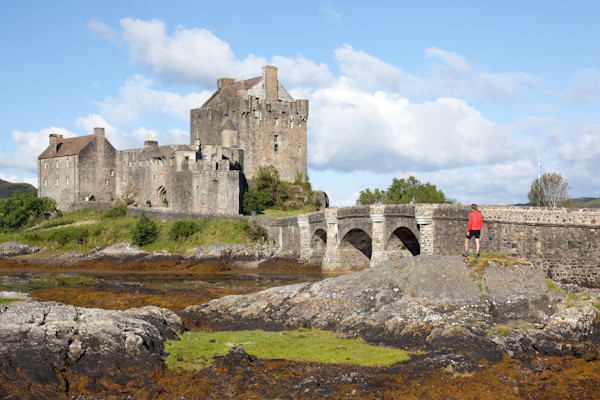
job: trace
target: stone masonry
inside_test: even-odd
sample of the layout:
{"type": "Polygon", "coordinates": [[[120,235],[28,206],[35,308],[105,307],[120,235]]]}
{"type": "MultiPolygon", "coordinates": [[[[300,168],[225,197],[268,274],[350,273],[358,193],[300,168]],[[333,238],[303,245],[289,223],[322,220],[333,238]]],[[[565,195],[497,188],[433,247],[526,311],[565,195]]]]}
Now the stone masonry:
{"type": "Polygon", "coordinates": [[[279,169],[281,179],[293,182],[298,172],[305,178],[307,173],[306,126],[308,115],[308,101],[293,99],[279,82],[275,66],[264,66],[262,77],[237,82],[228,78],[218,79],[216,91],[203,106],[190,112],[190,145],[159,146],[155,138],[149,137],[142,149],[117,151],[105,137],[104,128],[95,128],[93,135],[69,138],[51,133],[49,147],[38,157],[38,195],[55,199],[60,210],[68,211],[90,205],[104,204],[109,207],[127,198],[133,199],[139,207],[162,207],[174,213],[191,213],[233,215],[241,214],[242,196],[247,184],[260,167],[272,165],[279,169]]]}
{"type": "MultiPolygon", "coordinates": [[[[459,255],[464,251],[463,247],[470,207],[450,204],[418,204],[414,205],[377,205],[331,209],[299,216],[274,223],[263,218],[260,222],[270,234],[271,240],[282,249],[295,254],[304,261],[321,265],[325,272],[348,271],[360,269],[388,261],[420,254],[459,255]]],[[[536,207],[480,206],[484,221],[481,242],[481,251],[485,253],[502,253],[512,257],[522,258],[543,269],[547,276],[559,281],[591,285],[600,285],[600,211],[575,209],[549,209],[536,207]]]]}

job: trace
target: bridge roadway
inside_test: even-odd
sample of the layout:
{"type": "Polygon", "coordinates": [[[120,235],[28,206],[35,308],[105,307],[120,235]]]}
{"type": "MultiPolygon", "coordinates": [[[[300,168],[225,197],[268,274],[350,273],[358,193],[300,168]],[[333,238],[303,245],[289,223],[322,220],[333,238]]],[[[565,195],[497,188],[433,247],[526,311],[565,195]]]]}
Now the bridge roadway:
{"type": "MultiPolygon", "coordinates": [[[[318,212],[279,219],[257,218],[258,222],[266,228],[277,246],[294,254],[304,261],[321,265],[324,271],[329,272],[359,270],[384,261],[424,254],[457,255],[462,254],[469,210],[468,206],[445,204],[424,204],[404,205],[376,205],[326,209],[318,212]]],[[[532,207],[494,206],[481,206],[480,210],[484,218],[481,243],[483,253],[496,252],[525,259],[544,269],[548,276],[566,282],[574,282],[600,286],[600,211],[581,209],[552,209],[532,207]]]]}

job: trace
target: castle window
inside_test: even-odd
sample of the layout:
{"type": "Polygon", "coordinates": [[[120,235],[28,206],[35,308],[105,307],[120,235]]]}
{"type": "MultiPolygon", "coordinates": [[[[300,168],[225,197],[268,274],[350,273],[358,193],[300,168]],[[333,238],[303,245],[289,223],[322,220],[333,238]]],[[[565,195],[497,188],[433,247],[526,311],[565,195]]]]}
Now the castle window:
{"type": "Polygon", "coordinates": [[[44,164],[44,168],[46,171],[48,167],[48,163],[46,161],[44,164]]]}
{"type": "Polygon", "coordinates": [[[56,186],[60,185],[59,184],[59,180],[60,179],[56,178],[55,183],[56,186]]]}
{"type": "Polygon", "coordinates": [[[106,180],[105,182],[105,186],[108,186],[109,184],[109,180],[106,180]]]}
{"type": "Polygon", "coordinates": [[[278,126],[279,125],[279,121],[278,118],[275,118],[274,121],[275,126],[278,126]]]}
{"type": "Polygon", "coordinates": [[[290,116],[289,124],[289,128],[293,128],[294,122],[293,118],[291,117],[290,116]]]}
{"type": "Polygon", "coordinates": [[[274,151],[277,152],[278,150],[278,135],[274,135],[274,151]]]}
{"type": "Polygon", "coordinates": [[[44,180],[44,187],[47,187],[47,180],[44,180]]]}
{"type": "Polygon", "coordinates": [[[133,165],[131,161],[129,161],[129,167],[132,168],[132,164],[133,165]]]}
{"type": "Polygon", "coordinates": [[[140,159],[139,164],[140,168],[142,166],[142,162],[140,159]]]}
{"type": "Polygon", "coordinates": [[[68,187],[69,183],[69,177],[66,177],[66,184],[68,187]]]}
{"type": "Polygon", "coordinates": [[[110,176],[113,177],[114,175],[114,170],[111,170],[110,172],[110,176]]]}
{"type": "Polygon", "coordinates": [[[66,166],[68,169],[69,165],[69,161],[67,158],[66,162],[66,166]]]}
{"type": "Polygon", "coordinates": [[[59,161],[56,161],[56,167],[58,170],[59,166],[59,161]]]}

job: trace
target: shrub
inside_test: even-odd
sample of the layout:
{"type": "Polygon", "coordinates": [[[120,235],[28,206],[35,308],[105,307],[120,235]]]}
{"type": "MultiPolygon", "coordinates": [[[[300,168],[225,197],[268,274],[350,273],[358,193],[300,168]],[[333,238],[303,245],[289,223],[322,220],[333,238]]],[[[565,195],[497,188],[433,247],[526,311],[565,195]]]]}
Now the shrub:
{"type": "Polygon", "coordinates": [[[266,230],[261,226],[256,223],[256,221],[252,221],[251,223],[245,222],[244,230],[252,241],[252,242],[265,241],[268,237],[266,230]]]}
{"type": "Polygon", "coordinates": [[[0,201],[0,228],[5,231],[18,229],[38,219],[47,218],[56,210],[56,202],[52,199],[46,197],[38,198],[35,193],[25,193],[15,192],[11,198],[0,201]]]}
{"type": "Polygon", "coordinates": [[[154,242],[158,237],[158,228],[155,222],[148,218],[145,212],[142,212],[141,216],[136,224],[133,235],[133,243],[139,246],[143,246],[154,242]]]}
{"type": "Polygon", "coordinates": [[[123,217],[127,216],[126,215],[126,206],[121,206],[119,207],[115,207],[103,213],[102,218],[102,219],[107,220],[115,219],[123,217]]]}
{"type": "Polygon", "coordinates": [[[173,224],[170,230],[169,235],[170,239],[174,241],[183,241],[196,233],[200,230],[199,224],[194,221],[188,220],[176,220],[173,224]]]}
{"type": "Polygon", "coordinates": [[[63,228],[56,231],[54,238],[60,246],[64,246],[70,243],[74,243],[81,246],[85,244],[89,236],[89,232],[87,228],[75,227],[68,228],[63,228]]]}

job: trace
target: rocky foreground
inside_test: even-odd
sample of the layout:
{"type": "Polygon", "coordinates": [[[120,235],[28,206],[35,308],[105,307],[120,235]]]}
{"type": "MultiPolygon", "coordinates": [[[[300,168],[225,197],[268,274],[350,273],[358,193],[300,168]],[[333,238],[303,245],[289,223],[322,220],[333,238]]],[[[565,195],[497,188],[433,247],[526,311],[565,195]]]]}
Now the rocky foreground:
{"type": "MultiPolygon", "coordinates": [[[[570,286],[558,289],[531,265],[505,265],[493,262],[471,268],[462,257],[420,256],[317,282],[276,287],[252,294],[228,296],[185,309],[177,315],[165,308],[147,307],[118,311],[77,307],[54,302],[40,302],[24,296],[21,301],[0,305],[0,399],[77,399],[268,398],[493,398],[593,398],[600,385],[600,370],[597,366],[600,335],[600,291],[570,286]],[[221,330],[252,329],[277,330],[309,327],[335,331],[346,337],[361,337],[371,343],[413,350],[412,361],[385,368],[373,368],[260,360],[237,348],[209,369],[196,372],[169,372],[165,367],[164,342],[183,330],[188,329],[221,330]],[[454,374],[463,374],[469,378],[456,380],[454,374]]],[[[0,293],[0,297],[16,297],[10,293],[0,293]]]]}
{"type": "MultiPolygon", "coordinates": [[[[169,310],[155,307],[148,307],[119,311],[75,307],[53,302],[39,302],[27,299],[0,306],[0,399],[36,398],[41,399],[62,399],[71,391],[95,393],[101,386],[106,387],[103,381],[112,380],[116,385],[146,378],[144,374],[163,367],[165,357],[164,344],[166,339],[175,339],[183,328],[180,318],[169,310]]],[[[10,293],[2,293],[3,297],[16,297],[10,293]]]]}
{"type": "Polygon", "coordinates": [[[462,257],[422,256],[417,257],[310,284],[301,284],[272,288],[255,294],[223,297],[202,305],[188,307],[180,313],[187,329],[231,330],[250,329],[286,330],[308,327],[334,331],[346,337],[360,337],[373,344],[430,351],[453,350],[468,354],[472,360],[499,361],[506,352],[510,357],[557,355],[571,355],[592,360],[598,358],[597,347],[600,343],[600,317],[598,291],[590,290],[569,296],[566,292],[552,291],[542,272],[531,265],[504,266],[491,262],[481,270],[476,271],[468,267],[462,257]]]}

